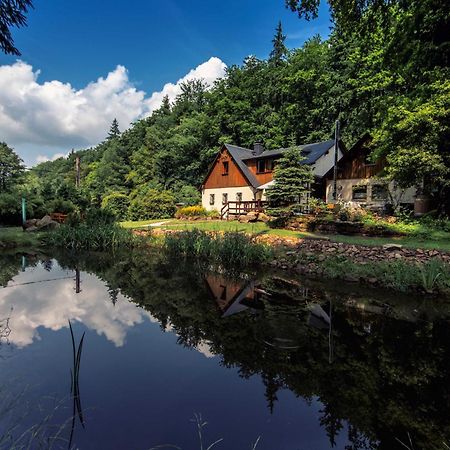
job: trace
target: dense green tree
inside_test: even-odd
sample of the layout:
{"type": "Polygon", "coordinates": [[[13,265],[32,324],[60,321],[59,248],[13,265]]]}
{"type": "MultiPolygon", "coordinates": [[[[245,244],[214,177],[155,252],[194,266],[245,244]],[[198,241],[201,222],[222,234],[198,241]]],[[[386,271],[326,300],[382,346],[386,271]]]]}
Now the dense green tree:
{"type": "Polygon", "coordinates": [[[6,143],[0,141],[0,192],[4,192],[12,189],[14,185],[18,183],[20,178],[23,174],[25,169],[22,159],[15,153],[13,149],[9,147],[6,143]]]}
{"type": "Polygon", "coordinates": [[[270,54],[269,58],[269,62],[274,63],[272,64],[278,65],[282,63],[285,58],[288,52],[285,43],[286,36],[283,33],[281,21],[279,22],[276,29],[276,33],[272,41],[273,45],[273,48],[270,54]]]}
{"type": "Polygon", "coordinates": [[[304,164],[304,159],[299,148],[294,146],[285,151],[283,155],[277,162],[274,173],[274,184],[267,189],[267,196],[270,201],[277,203],[300,203],[303,197],[310,189],[310,184],[313,180],[313,174],[310,166],[304,164]]]}
{"type": "Polygon", "coordinates": [[[115,117],[112,122],[110,128],[108,135],[108,139],[114,139],[119,137],[120,135],[119,125],[117,120],[115,117]]]}

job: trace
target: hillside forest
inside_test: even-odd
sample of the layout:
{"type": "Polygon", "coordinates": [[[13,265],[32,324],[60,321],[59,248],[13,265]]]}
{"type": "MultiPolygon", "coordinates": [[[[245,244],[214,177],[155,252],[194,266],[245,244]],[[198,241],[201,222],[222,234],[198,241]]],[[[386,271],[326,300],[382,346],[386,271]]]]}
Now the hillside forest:
{"type": "MultiPolygon", "coordinates": [[[[384,157],[388,164],[383,175],[395,179],[402,186],[420,186],[434,197],[441,212],[449,212],[450,176],[450,47],[447,33],[450,28],[450,3],[437,0],[357,0],[353,1],[333,0],[330,4],[333,21],[329,38],[314,36],[297,49],[287,50],[281,22],[275,29],[272,51],[265,60],[250,55],[239,65],[229,66],[225,77],[209,87],[200,79],[184,83],[180,94],[172,102],[166,97],[158,110],[122,131],[115,119],[103,142],[91,148],[71,151],[67,157],[41,163],[28,170],[8,143],[0,143],[0,222],[12,223],[20,221],[20,197],[27,198],[28,217],[37,217],[52,211],[67,212],[84,210],[90,206],[110,207],[120,217],[135,220],[172,215],[175,203],[196,204],[200,201],[199,188],[218,149],[224,142],[247,147],[259,140],[269,149],[324,140],[333,136],[335,119],[340,119],[342,139],[348,148],[367,131],[371,134],[372,158],[384,157]],[[76,158],[80,161],[79,187],[76,178],[76,158]]],[[[301,17],[312,20],[317,13],[319,0],[286,0],[286,6],[301,17]]]]}

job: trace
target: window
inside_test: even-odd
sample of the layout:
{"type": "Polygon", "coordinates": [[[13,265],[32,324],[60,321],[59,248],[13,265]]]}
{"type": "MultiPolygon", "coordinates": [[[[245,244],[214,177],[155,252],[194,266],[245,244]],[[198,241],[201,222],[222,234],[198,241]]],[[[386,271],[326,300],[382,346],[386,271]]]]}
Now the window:
{"type": "Polygon", "coordinates": [[[215,203],[215,194],[210,194],[209,200],[209,204],[212,205],[216,204],[215,203]]]}
{"type": "Polygon", "coordinates": [[[222,204],[224,205],[228,203],[228,195],[227,193],[223,193],[222,196],[222,204]]]}
{"type": "Polygon", "coordinates": [[[241,192],[237,192],[236,195],[236,201],[238,202],[242,202],[242,194],[241,192]]]}
{"type": "Polygon", "coordinates": [[[388,192],[387,187],[385,184],[377,184],[372,186],[372,194],[371,196],[372,200],[377,201],[387,200],[388,196],[388,192]]]}
{"type": "Polygon", "coordinates": [[[273,171],[275,166],[275,161],[272,159],[266,161],[266,171],[273,171]]]}
{"type": "Polygon", "coordinates": [[[367,198],[367,186],[361,186],[356,185],[352,186],[352,199],[355,200],[359,201],[360,200],[366,200],[367,198]]]}
{"type": "Polygon", "coordinates": [[[223,168],[222,175],[228,175],[229,171],[229,162],[227,161],[223,161],[223,168]]]}
{"type": "Polygon", "coordinates": [[[257,163],[257,173],[264,173],[266,170],[266,161],[264,160],[258,160],[257,163]]]}

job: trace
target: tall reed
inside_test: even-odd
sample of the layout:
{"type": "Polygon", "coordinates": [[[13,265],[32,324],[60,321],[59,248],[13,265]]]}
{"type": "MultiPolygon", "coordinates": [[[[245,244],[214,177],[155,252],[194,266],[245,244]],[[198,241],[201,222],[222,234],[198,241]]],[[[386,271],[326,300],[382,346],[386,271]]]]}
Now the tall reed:
{"type": "Polygon", "coordinates": [[[164,241],[164,247],[168,254],[173,257],[178,257],[195,258],[200,259],[207,263],[215,263],[228,268],[241,268],[250,265],[260,264],[265,262],[272,256],[272,251],[270,247],[264,244],[255,242],[253,238],[243,233],[235,232],[215,233],[210,233],[196,229],[166,235],[164,241]]]}

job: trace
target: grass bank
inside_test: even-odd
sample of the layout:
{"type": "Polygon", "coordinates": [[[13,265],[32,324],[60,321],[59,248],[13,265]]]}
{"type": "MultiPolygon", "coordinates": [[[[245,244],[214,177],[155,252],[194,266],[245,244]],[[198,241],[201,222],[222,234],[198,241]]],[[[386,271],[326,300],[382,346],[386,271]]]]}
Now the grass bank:
{"type": "Polygon", "coordinates": [[[255,242],[253,238],[246,234],[237,232],[211,233],[199,230],[185,230],[178,233],[170,234],[165,235],[163,245],[169,256],[178,258],[181,256],[187,258],[195,258],[208,264],[216,264],[229,269],[240,269],[269,262],[273,256],[273,252],[270,246],[260,243],[255,242]]]}
{"type": "Polygon", "coordinates": [[[75,250],[86,250],[91,251],[114,250],[120,248],[130,248],[142,246],[146,244],[143,238],[135,235],[129,230],[123,228],[116,224],[89,225],[84,223],[75,226],[63,225],[56,229],[46,234],[44,238],[47,246],[75,250]]]}
{"type": "Polygon", "coordinates": [[[332,279],[341,279],[355,282],[360,281],[384,287],[403,292],[414,291],[421,291],[428,294],[450,295],[450,265],[437,258],[431,259],[423,263],[409,262],[402,260],[365,262],[363,265],[343,256],[329,256],[323,260],[319,255],[308,255],[299,253],[293,259],[280,261],[279,265],[286,265],[291,268],[295,267],[298,272],[308,274],[323,276],[332,279]]]}
{"type": "Polygon", "coordinates": [[[15,248],[19,249],[24,248],[41,248],[44,244],[44,232],[32,232],[28,233],[23,231],[21,227],[0,227],[0,249],[15,248]]]}
{"type": "Polygon", "coordinates": [[[122,222],[121,225],[128,229],[149,228],[167,230],[198,230],[212,232],[241,232],[249,234],[265,234],[278,237],[299,239],[304,238],[321,239],[325,238],[333,242],[360,245],[380,246],[386,244],[393,243],[400,244],[407,248],[445,251],[450,253],[450,233],[446,231],[418,229],[417,226],[410,225],[411,235],[398,237],[373,237],[341,235],[327,235],[309,232],[300,232],[282,229],[271,229],[266,224],[261,222],[251,223],[240,223],[236,221],[204,220],[190,221],[173,219],[165,221],[165,223],[158,226],[150,226],[161,221],[156,220],[135,222],[122,222]]]}

